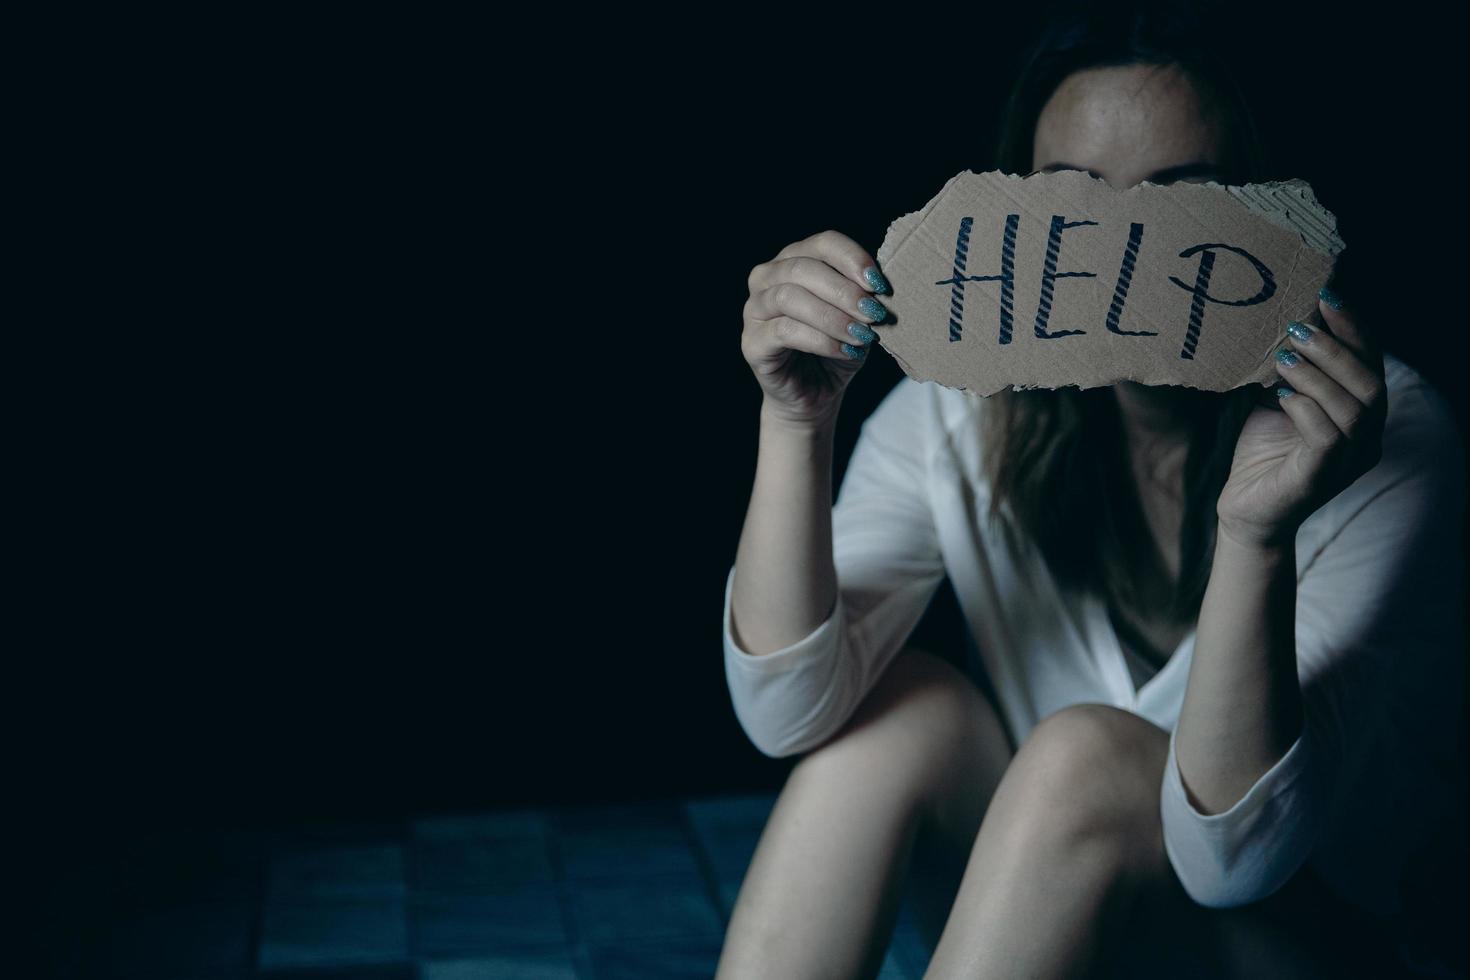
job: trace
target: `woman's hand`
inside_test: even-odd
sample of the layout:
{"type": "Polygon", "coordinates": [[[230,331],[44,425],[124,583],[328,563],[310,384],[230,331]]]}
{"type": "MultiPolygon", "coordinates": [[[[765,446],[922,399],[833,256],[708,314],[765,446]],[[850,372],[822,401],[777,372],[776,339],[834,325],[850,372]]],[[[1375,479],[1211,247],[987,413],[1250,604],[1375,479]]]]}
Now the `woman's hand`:
{"type": "Polygon", "coordinates": [[[1381,353],[1349,307],[1344,309],[1333,294],[1324,289],[1318,305],[1329,332],[1296,324],[1288,326],[1289,338],[1277,352],[1278,371],[1285,383],[1276,390],[1283,413],[1264,407],[1255,409],[1245,421],[1235,449],[1231,473],[1217,503],[1218,531],[1241,543],[1262,547],[1292,543],[1301,522],[1379,462],[1387,405],[1384,361],[1381,353]]]}
{"type": "Polygon", "coordinates": [[[745,305],[741,348],[765,394],[763,413],[784,422],[806,425],[828,424],[835,418],[845,387],[864,362],[874,334],[866,326],[886,319],[887,310],[870,294],[889,290],[871,255],[849,237],[834,231],[825,231],[784,247],[773,260],[755,266],[748,276],[749,297],[745,305]]]}

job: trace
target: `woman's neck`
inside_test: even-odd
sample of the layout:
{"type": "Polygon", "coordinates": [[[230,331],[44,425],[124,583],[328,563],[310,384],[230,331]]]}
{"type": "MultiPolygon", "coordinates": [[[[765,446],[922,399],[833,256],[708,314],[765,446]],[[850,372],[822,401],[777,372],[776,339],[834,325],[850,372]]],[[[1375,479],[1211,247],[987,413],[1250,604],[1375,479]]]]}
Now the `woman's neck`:
{"type": "Polygon", "coordinates": [[[1115,385],[1114,390],[1129,457],[1137,479],[1146,480],[1156,488],[1168,491],[1169,496],[1182,495],[1182,477],[1192,431],[1192,399],[1190,390],[1173,387],[1150,386],[1126,381],[1115,385]]]}
{"type": "Polygon", "coordinates": [[[1195,389],[1147,386],[1125,381],[1114,387],[1129,474],[1165,580],[1155,584],[1169,594],[1180,573],[1181,551],[1180,535],[1185,509],[1185,471],[1200,395],[1195,389]]]}

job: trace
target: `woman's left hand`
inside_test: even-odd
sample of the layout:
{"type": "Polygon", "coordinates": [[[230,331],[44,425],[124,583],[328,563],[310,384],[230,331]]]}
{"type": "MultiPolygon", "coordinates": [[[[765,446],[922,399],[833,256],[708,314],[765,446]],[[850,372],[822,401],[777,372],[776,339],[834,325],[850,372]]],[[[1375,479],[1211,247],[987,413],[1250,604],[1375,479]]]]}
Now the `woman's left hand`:
{"type": "Polygon", "coordinates": [[[1320,312],[1330,332],[1304,325],[1305,335],[1294,323],[1277,355],[1278,371],[1289,393],[1278,397],[1282,413],[1263,406],[1254,410],[1246,420],[1236,444],[1231,472],[1217,504],[1218,532],[1250,546],[1279,546],[1292,543],[1301,522],[1379,462],[1387,404],[1384,358],[1349,307],[1336,309],[1326,301],[1332,294],[1318,300],[1320,312]]]}

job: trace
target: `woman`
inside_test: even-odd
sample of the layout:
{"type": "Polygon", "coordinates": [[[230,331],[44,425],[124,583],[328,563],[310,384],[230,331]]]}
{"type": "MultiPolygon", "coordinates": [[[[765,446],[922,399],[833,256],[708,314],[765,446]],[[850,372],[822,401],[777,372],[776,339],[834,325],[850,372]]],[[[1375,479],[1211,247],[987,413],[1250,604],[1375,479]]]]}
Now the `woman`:
{"type": "MultiPolygon", "coordinates": [[[[886,285],[871,253],[841,233],[827,231],[791,245],[750,273],[741,349],[763,389],[759,459],[749,511],[725,593],[725,670],[741,726],[767,756],[801,755],[776,803],[736,901],[720,962],[719,977],[874,976],[882,959],[917,834],[932,831],[964,866],[928,977],[1071,977],[1100,967],[1122,976],[1299,976],[1351,966],[1384,975],[1362,926],[1400,911],[1397,883],[1408,853],[1449,807],[1462,683],[1459,536],[1464,481],[1457,433],[1441,398],[1401,360],[1383,355],[1352,303],[1325,289],[1319,306],[1326,330],[1283,326],[1280,386],[1218,393],[1126,383],[1088,390],[1002,392],[986,399],[904,378],[864,423],[835,506],[831,502],[832,431],[844,390],[869,350],[886,285]],[[903,645],[947,573],[965,610],[976,671],[994,693],[994,703],[946,659],[903,645]],[[1304,932],[1302,903],[1328,922],[1327,936],[1304,932]]],[[[1189,29],[1119,17],[1056,24],[1034,51],[1007,107],[999,168],[1011,172],[1083,167],[1118,188],[1179,179],[1243,183],[1262,176],[1253,126],[1238,90],[1189,29]]]]}

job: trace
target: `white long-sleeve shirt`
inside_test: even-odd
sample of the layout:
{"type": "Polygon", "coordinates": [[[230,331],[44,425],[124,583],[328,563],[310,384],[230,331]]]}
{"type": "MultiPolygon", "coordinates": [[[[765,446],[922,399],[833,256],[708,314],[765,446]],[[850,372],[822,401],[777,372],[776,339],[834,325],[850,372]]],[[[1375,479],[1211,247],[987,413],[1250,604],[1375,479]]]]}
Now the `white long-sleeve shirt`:
{"type": "Polygon", "coordinates": [[[831,514],[838,597],[828,618],[807,636],[776,652],[755,656],[735,645],[731,625],[732,564],[724,598],[724,664],[734,711],[749,739],[766,756],[783,757],[815,749],[842,726],[907,640],[947,572],[966,620],[972,671],[985,670],[1017,746],[1042,718],[1068,705],[1097,701],[1130,710],[1172,733],[1159,799],[1166,853],[1187,892],[1202,905],[1227,908],[1271,895],[1306,861],[1342,898],[1377,915],[1401,910],[1398,880],[1405,859],[1452,800],[1464,664],[1461,534],[1465,474],[1457,427],[1442,397],[1406,363],[1387,356],[1388,411],[1381,462],[1304,521],[1297,537],[1296,652],[1305,713],[1304,733],[1237,803],[1221,813],[1202,814],[1188,801],[1178,772],[1174,738],[1196,635],[1191,631],[1161,669],[1138,688],[1102,598],[1058,588],[1037,547],[1003,514],[991,521],[979,426],[984,398],[905,376],[864,422],[831,514]]]}

